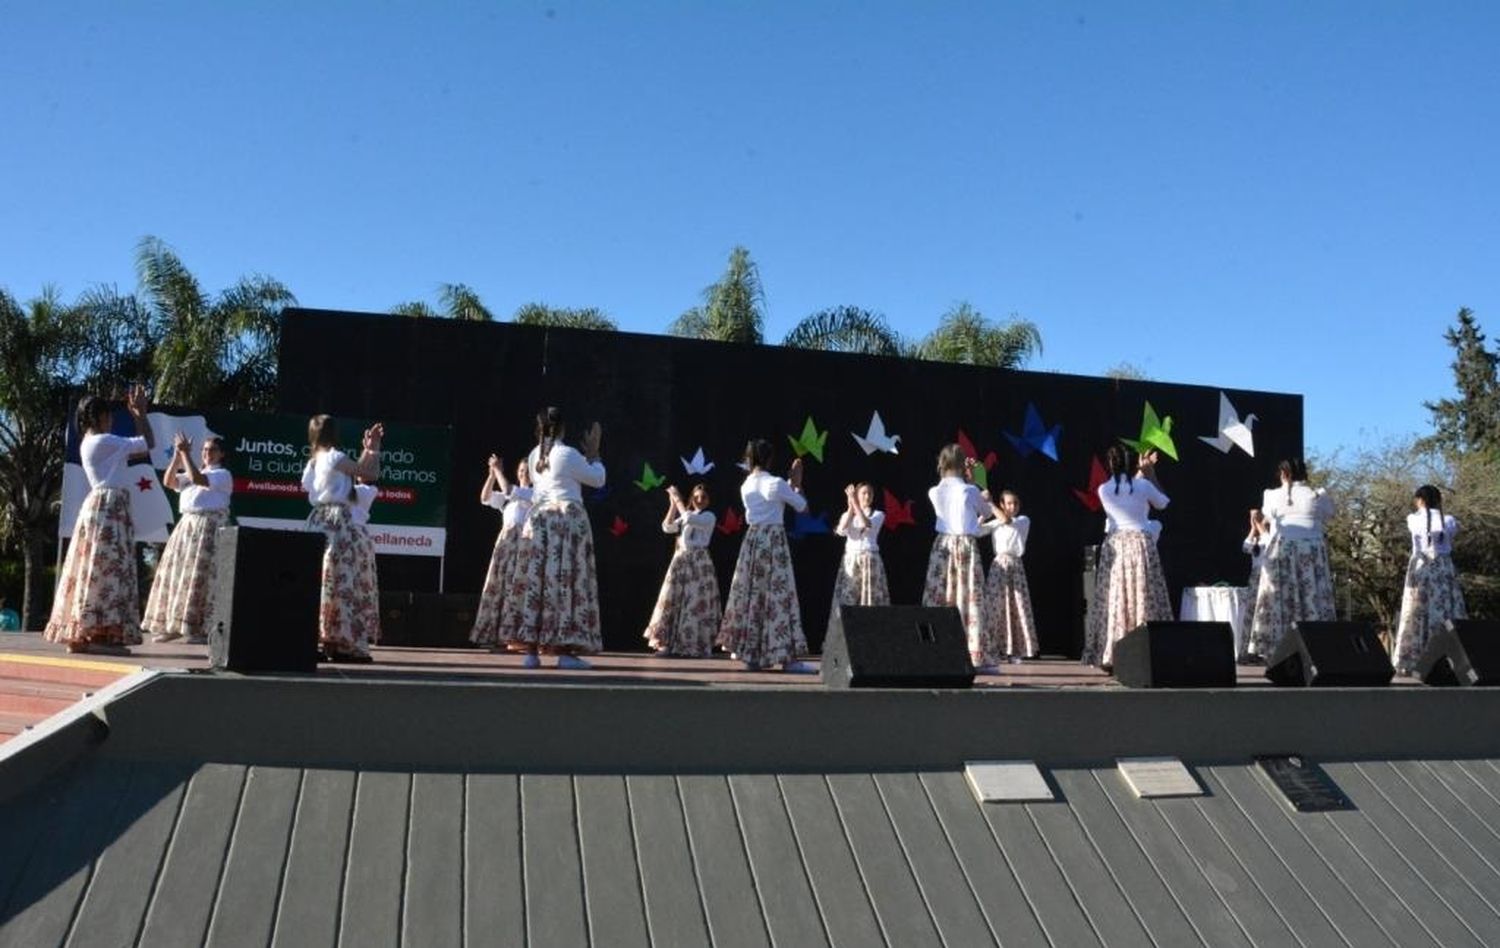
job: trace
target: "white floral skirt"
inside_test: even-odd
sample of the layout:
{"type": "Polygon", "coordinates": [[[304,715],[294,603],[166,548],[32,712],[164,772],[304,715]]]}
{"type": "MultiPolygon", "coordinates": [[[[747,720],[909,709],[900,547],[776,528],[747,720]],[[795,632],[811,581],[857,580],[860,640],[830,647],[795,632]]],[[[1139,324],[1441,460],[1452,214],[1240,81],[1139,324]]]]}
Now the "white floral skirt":
{"type": "Polygon", "coordinates": [[[1395,664],[1398,671],[1408,675],[1413,673],[1432,635],[1443,630],[1448,620],[1467,618],[1466,607],[1451,558],[1447,555],[1428,556],[1417,554],[1410,558],[1404,584],[1399,623],[1394,652],[1395,664]]]}
{"type": "Polygon", "coordinates": [[[1325,543],[1322,538],[1288,539],[1279,533],[1272,538],[1263,561],[1256,595],[1248,654],[1269,657],[1297,621],[1333,621],[1336,617],[1332,577],[1325,543]]]}
{"type": "Polygon", "coordinates": [[[854,555],[846,555],[842,558],[839,571],[836,577],[830,606],[829,629],[831,633],[840,605],[889,605],[891,601],[886,571],[879,552],[862,552],[854,555]]]}
{"type": "Polygon", "coordinates": [[[965,630],[971,658],[978,664],[994,664],[1001,656],[986,618],[983,562],[976,537],[965,535],[940,535],[936,537],[929,558],[922,600],[923,606],[953,606],[957,608],[965,630]]]}
{"type": "Polygon", "coordinates": [[[340,504],[326,504],[315,507],[308,520],[309,526],[324,533],[327,539],[323,561],[320,597],[320,642],[325,652],[335,656],[367,656],[369,643],[379,640],[379,595],[373,542],[365,530],[354,522],[348,508],[340,504]]]}
{"type": "Polygon", "coordinates": [[[212,612],[218,530],[228,522],[228,510],[186,511],[172,530],[156,569],[141,626],[148,633],[198,641],[206,638],[208,618],[212,612]]]}
{"type": "Polygon", "coordinates": [[[715,569],[706,547],[677,549],[669,564],[654,609],[643,637],[653,650],[666,650],[669,654],[688,657],[704,657],[710,655],[721,617],[719,590],[715,569]]]}
{"type": "Polygon", "coordinates": [[[1113,664],[1113,646],[1122,636],[1149,621],[1169,621],[1172,617],[1170,602],[1156,546],[1147,532],[1136,530],[1119,530],[1107,535],[1101,547],[1096,571],[1094,596],[1087,617],[1082,659],[1086,664],[1108,666],[1113,664]]]}
{"type": "Polygon", "coordinates": [[[1038,645],[1034,616],[1025,569],[1020,557],[1006,554],[995,558],[990,567],[985,587],[986,619],[990,628],[990,636],[1001,653],[1019,657],[1031,657],[1037,655],[1038,645]]]}
{"type": "Polygon", "coordinates": [[[129,645],[140,643],[139,606],[133,528],[128,491],[122,489],[94,488],[85,498],[77,516],[72,537],[54,595],[53,607],[45,631],[46,640],[77,645],[96,644],[129,645]]]}
{"type": "Polygon", "coordinates": [[[476,610],[475,621],[470,637],[473,642],[483,645],[494,645],[500,642],[500,625],[503,601],[512,581],[523,528],[518,524],[501,530],[494,545],[481,596],[476,610]]]}
{"type": "Polygon", "coordinates": [[[800,608],[784,528],[779,524],[758,524],[748,528],[743,539],[717,638],[718,644],[751,665],[765,667],[790,661],[806,653],[807,647],[801,621],[800,608]]]}
{"type": "Polygon", "coordinates": [[[568,502],[551,502],[534,506],[522,528],[509,588],[502,602],[498,639],[514,647],[564,653],[592,653],[602,649],[602,635],[592,531],[586,512],[579,504],[568,502]]]}

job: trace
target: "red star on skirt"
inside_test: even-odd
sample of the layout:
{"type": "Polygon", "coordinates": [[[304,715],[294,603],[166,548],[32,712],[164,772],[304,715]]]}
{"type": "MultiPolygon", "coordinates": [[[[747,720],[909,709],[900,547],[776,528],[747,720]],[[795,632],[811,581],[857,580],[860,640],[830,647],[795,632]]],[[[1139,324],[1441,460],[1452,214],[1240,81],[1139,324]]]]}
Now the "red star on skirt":
{"type": "Polygon", "coordinates": [[[142,492],[146,492],[150,490],[152,486],[152,480],[143,476],[137,483],[138,489],[142,492]]]}

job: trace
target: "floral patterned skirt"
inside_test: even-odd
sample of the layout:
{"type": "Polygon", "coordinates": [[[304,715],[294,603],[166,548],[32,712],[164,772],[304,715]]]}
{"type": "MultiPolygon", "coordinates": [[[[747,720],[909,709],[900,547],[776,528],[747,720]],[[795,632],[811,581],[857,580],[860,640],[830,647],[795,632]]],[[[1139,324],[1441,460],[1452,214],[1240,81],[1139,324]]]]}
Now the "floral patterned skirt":
{"type": "Polygon", "coordinates": [[[1260,580],[1256,595],[1248,653],[1268,658],[1297,620],[1330,621],[1336,618],[1332,576],[1325,543],[1322,538],[1288,539],[1279,534],[1272,538],[1263,561],[1260,580]]]}
{"type": "Polygon", "coordinates": [[[72,537],[55,592],[52,610],[45,632],[46,640],[74,645],[89,644],[128,645],[140,643],[139,606],[133,528],[128,490],[95,487],[85,498],[77,516],[72,537]]]}
{"type": "Polygon", "coordinates": [[[502,601],[499,639],[515,647],[567,653],[597,652],[603,647],[592,532],[586,512],[578,503],[551,502],[534,506],[522,528],[510,583],[502,601]]]}
{"type": "Polygon", "coordinates": [[[500,642],[499,631],[503,599],[512,582],[522,531],[520,524],[501,529],[494,546],[482,593],[477,607],[474,626],[471,632],[471,641],[483,645],[494,645],[500,642]]]}
{"type": "Polygon", "coordinates": [[[886,571],[879,552],[862,552],[857,554],[844,556],[835,580],[830,608],[829,629],[831,634],[839,605],[889,605],[891,601],[886,571]]]}
{"type": "Polygon", "coordinates": [[[215,574],[214,568],[218,529],[228,522],[228,510],[187,511],[172,530],[156,569],[141,625],[146,632],[174,638],[185,637],[194,642],[206,639],[208,619],[212,611],[215,574]]]}
{"type": "Polygon", "coordinates": [[[704,657],[710,654],[721,616],[719,588],[713,563],[706,548],[678,548],[670,562],[654,609],[644,635],[651,648],[679,656],[704,657]]]}
{"type": "Polygon", "coordinates": [[[765,667],[790,661],[806,653],[807,647],[801,621],[800,608],[784,528],[779,524],[758,524],[749,527],[743,540],[719,629],[718,644],[752,666],[765,667]]]}
{"type": "Polygon", "coordinates": [[[379,596],[373,542],[365,530],[353,522],[349,509],[342,504],[326,504],[315,507],[308,520],[310,528],[322,531],[328,539],[323,560],[320,600],[320,642],[325,652],[334,655],[368,655],[368,645],[379,638],[379,596]]]}
{"type": "Polygon", "coordinates": [[[936,538],[930,554],[922,601],[923,606],[956,606],[965,629],[970,653],[977,664],[994,664],[1000,656],[986,619],[983,563],[976,537],[965,535],[940,535],[936,538]]]}
{"type": "Polygon", "coordinates": [[[1087,664],[1104,666],[1113,664],[1113,646],[1122,636],[1148,621],[1172,620],[1171,606],[1157,549],[1149,534],[1136,530],[1120,530],[1107,535],[1101,547],[1096,573],[1094,597],[1087,615],[1084,646],[1082,660],[1087,664]]]}
{"type": "Polygon", "coordinates": [[[1394,651],[1396,669],[1403,674],[1413,674],[1431,636],[1442,630],[1448,620],[1467,618],[1466,608],[1451,557],[1447,555],[1427,556],[1414,554],[1409,561],[1403,592],[1398,631],[1394,651]]]}
{"type": "Polygon", "coordinates": [[[991,630],[990,635],[1000,652],[1013,656],[1030,657],[1037,655],[1038,646],[1034,616],[1025,569],[1020,557],[1007,554],[996,557],[989,570],[985,588],[986,618],[991,630]]]}

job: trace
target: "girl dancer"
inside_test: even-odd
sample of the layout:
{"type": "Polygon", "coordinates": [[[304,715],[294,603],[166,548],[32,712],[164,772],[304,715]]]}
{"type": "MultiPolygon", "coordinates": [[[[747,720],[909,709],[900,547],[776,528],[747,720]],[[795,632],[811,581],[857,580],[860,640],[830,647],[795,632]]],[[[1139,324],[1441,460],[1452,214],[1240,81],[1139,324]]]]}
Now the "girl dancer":
{"type": "Polygon", "coordinates": [[[930,554],[922,601],[923,606],[956,606],[966,630],[971,659],[978,674],[997,673],[998,650],[985,618],[983,566],[977,543],[980,519],[989,512],[989,505],[971,480],[974,461],[966,458],[960,445],[948,444],[939,454],[937,464],[940,480],[928,493],[935,512],[937,536],[930,554]]]}
{"type": "Polygon", "coordinates": [[[801,621],[800,610],[783,523],[785,507],[804,512],[808,504],[801,492],[803,470],[800,459],[793,460],[787,480],[767,472],[774,460],[774,450],[767,440],[755,439],[746,444],[744,459],[750,471],[740,489],[748,526],[738,557],[718,635],[717,644],[740,659],[747,670],[759,670],[778,664],[788,673],[811,673],[814,667],[797,659],[807,651],[801,621]]]}
{"type": "Polygon", "coordinates": [[[212,606],[217,531],[227,523],[234,477],[222,467],[223,455],[222,440],[217,437],[206,438],[200,450],[201,470],[192,463],[190,441],[180,432],[174,439],[174,455],[162,477],[163,485],[178,491],[180,520],[172,530],[155,573],[141,627],[152,634],[154,642],[167,642],[185,637],[189,645],[207,642],[206,625],[212,606]]]}
{"type": "Polygon", "coordinates": [[[516,467],[517,485],[510,484],[504,476],[504,461],[492,454],[487,461],[487,476],[480,493],[480,503],[502,511],[502,525],[493,549],[471,637],[476,644],[488,645],[497,650],[505,651],[499,639],[499,627],[503,597],[511,582],[522,527],[531,509],[533,496],[528,463],[524,460],[516,467]]]}
{"type": "Polygon", "coordinates": [[[1272,538],[1267,547],[1256,595],[1249,652],[1264,659],[1270,656],[1295,621],[1302,620],[1332,620],[1336,618],[1331,574],[1322,525],[1333,513],[1333,502],[1324,490],[1309,487],[1304,461],[1290,458],[1277,466],[1282,487],[1264,491],[1262,511],[1272,528],[1272,538]]]}
{"type": "Polygon", "coordinates": [[[330,415],[322,414],[310,418],[308,432],[311,456],[303,472],[302,484],[314,509],[307,520],[310,528],[322,531],[328,539],[323,561],[320,601],[320,647],[327,660],[337,662],[370,662],[369,643],[379,637],[378,589],[372,545],[363,528],[357,524],[351,510],[355,477],[372,482],[378,480],[383,425],[378,423],[363,433],[361,457],[356,461],[337,448],[337,423],[330,415]]]}
{"type": "Polygon", "coordinates": [[[693,487],[688,504],[684,503],[675,486],[668,487],[669,506],[662,523],[663,532],[680,535],[644,636],[650,647],[661,656],[705,657],[710,654],[720,618],[719,589],[715,572],[707,547],[712,536],[716,518],[708,509],[710,501],[707,485],[700,483],[693,487]]]}
{"type": "Polygon", "coordinates": [[[1170,499],[1160,490],[1155,473],[1156,452],[1151,451],[1141,456],[1138,467],[1125,447],[1112,445],[1105,456],[1110,477],[1097,490],[1106,515],[1116,527],[1103,538],[1096,574],[1095,594],[1087,615],[1083,662],[1112,669],[1113,645],[1126,633],[1151,620],[1171,620],[1171,608],[1157,549],[1150,532],[1148,510],[1166,508],[1170,499]]]}
{"type": "Polygon", "coordinates": [[[112,411],[103,398],[88,395],[79,402],[76,419],[81,436],[80,459],[91,489],[80,508],[44,635],[48,641],[65,643],[69,652],[95,651],[110,654],[129,654],[128,646],[141,641],[134,541],[127,470],[131,456],[149,453],[153,439],[146,418],[149,405],[143,385],[131,388],[126,403],[139,435],[125,439],[109,433],[112,411]]]}
{"type": "Polygon", "coordinates": [[[502,600],[499,638],[525,653],[523,667],[538,668],[540,650],[558,654],[557,668],[586,669],[592,666],[577,654],[598,652],[602,645],[596,571],[591,527],[582,503],[581,486],[602,487],[607,473],[599,457],[602,432],[596,421],[583,436],[579,451],[562,443],[566,425],[559,409],[551,406],[538,413],[536,428],[538,443],[526,459],[534,486],[534,505],[522,529],[510,585],[502,600]]]}
{"type": "Polygon", "coordinates": [[[1415,509],[1406,519],[1412,542],[1412,550],[1407,569],[1395,648],[1396,668],[1403,674],[1412,675],[1431,635],[1442,629],[1448,620],[1467,618],[1466,608],[1451,558],[1452,543],[1459,527],[1455,518],[1442,512],[1440,490],[1434,485],[1423,485],[1416,490],[1413,501],[1415,509]]]}
{"type": "Polygon", "coordinates": [[[1249,512],[1249,532],[1242,544],[1242,551],[1250,556],[1251,564],[1246,586],[1246,594],[1241,604],[1238,638],[1236,645],[1237,661],[1248,662],[1253,658],[1249,651],[1250,638],[1249,634],[1253,620],[1254,604],[1266,553],[1271,537],[1271,526],[1259,508],[1249,512]]]}
{"type": "Polygon", "coordinates": [[[1000,506],[990,505],[995,518],[981,524],[981,531],[990,533],[994,550],[994,560],[989,571],[985,588],[985,614],[990,638],[1001,652],[1009,655],[1011,663],[1020,663],[1024,657],[1033,657],[1037,652],[1037,638],[1029,588],[1022,560],[1030,526],[1029,517],[1020,513],[1021,503],[1015,491],[1002,491],[1000,506]]]}
{"type": "Polygon", "coordinates": [[[845,488],[846,508],[835,529],[837,535],[846,537],[844,553],[834,588],[829,623],[830,633],[837,618],[839,606],[844,604],[861,605],[889,605],[890,599],[887,577],[879,549],[878,537],[885,519],[885,512],[873,509],[874,492],[870,483],[850,484],[845,488]]]}

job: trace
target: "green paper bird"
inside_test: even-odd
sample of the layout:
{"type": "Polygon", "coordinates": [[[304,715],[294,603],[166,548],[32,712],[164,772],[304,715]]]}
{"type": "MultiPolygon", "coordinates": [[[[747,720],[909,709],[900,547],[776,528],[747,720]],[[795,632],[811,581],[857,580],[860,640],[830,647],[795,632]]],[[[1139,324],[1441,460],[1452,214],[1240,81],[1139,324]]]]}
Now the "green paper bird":
{"type": "Polygon", "coordinates": [[[973,466],[972,473],[972,482],[981,490],[988,490],[988,471],[983,463],[977,463],[973,466]]]}
{"type": "Polygon", "coordinates": [[[657,475],[648,461],[644,466],[641,478],[633,482],[637,487],[644,491],[650,491],[658,488],[665,484],[667,479],[664,475],[657,475]]]}
{"type": "Polygon", "coordinates": [[[1142,454],[1150,450],[1156,450],[1175,460],[1179,459],[1171,433],[1173,419],[1169,416],[1160,419],[1148,400],[1144,407],[1141,432],[1138,440],[1120,438],[1121,442],[1142,454]]]}
{"type": "Polygon", "coordinates": [[[796,437],[788,436],[793,450],[798,458],[810,454],[819,462],[823,461],[824,449],[828,434],[827,430],[819,433],[812,418],[808,416],[800,436],[796,437]]]}

